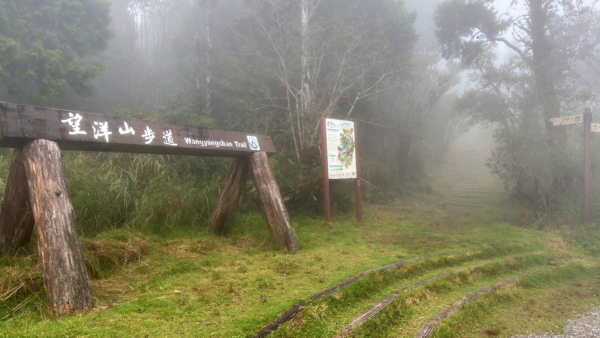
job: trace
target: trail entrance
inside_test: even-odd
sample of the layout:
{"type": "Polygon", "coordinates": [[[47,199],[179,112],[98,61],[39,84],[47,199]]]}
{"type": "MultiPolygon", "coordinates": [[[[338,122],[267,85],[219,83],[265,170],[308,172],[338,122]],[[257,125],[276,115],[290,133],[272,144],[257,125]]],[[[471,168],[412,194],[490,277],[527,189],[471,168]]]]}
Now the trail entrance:
{"type": "Polygon", "coordinates": [[[68,194],[61,150],[77,150],[180,155],[234,157],[208,228],[219,233],[230,220],[239,203],[243,186],[251,172],[269,230],[280,246],[290,251],[297,251],[300,247],[268,160],[268,154],[273,154],[275,149],[270,136],[226,131],[86,113],[6,103],[0,102],[0,147],[15,148],[11,162],[3,201],[0,212],[0,254],[29,243],[35,225],[43,272],[43,278],[51,310],[56,314],[68,314],[93,308],[93,301],[81,246],[76,229],[74,212],[68,194]]]}
{"type": "Polygon", "coordinates": [[[469,214],[476,211],[496,206],[503,201],[506,197],[502,183],[485,164],[495,146],[490,130],[475,127],[454,142],[444,160],[441,171],[445,177],[444,181],[450,184],[449,189],[451,193],[448,203],[450,211],[461,214],[469,214]]]}

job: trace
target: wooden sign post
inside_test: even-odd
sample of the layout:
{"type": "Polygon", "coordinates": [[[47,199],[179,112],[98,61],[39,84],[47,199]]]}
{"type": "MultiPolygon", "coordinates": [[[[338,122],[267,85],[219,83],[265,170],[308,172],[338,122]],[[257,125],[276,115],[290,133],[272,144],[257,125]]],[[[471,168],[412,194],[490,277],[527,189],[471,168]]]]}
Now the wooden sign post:
{"type": "Polygon", "coordinates": [[[355,189],[356,217],[358,221],[362,220],[362,208],[360,188],[360,181],[358,157],[357,153],[356,124],[351,121],[346,121],[323,118],[320,119],[321,142],[322,170],[323,181],[325,221],[331,221],[330,198],[330,192],[329,179],[355,179],[355,189]]]}
{"type": "Polygon", "coordinates": [[[298,251],[300,247],[267,157],[276,151],[269,136],[216,130],[95,114],[13,104],[0,102],[0,147],[16,148],[13,153],[4,197],[0,210],[0,255],[29,243],[35,224],[42,265],[44,282],[51,310],[59,316],[87,310],[94,306],[81,246],[77,232],[74,213],[68,194],[61,150],[81,150],[180,155],[234,157],[209,225],[210,230],[221,233],[230,220],[239,203],[244,183],[251,172],[261,202],[263,214],[272,235],[281,247],[290,251],[298,251]]]}
{"type": "Polygon", "coordinates": [[[584,212],[583,219],[583,224],[586,225],[589,223],[589,217],[590,209],[589,211],[590,189],[590,181],[591,161],[590,157],[591,139],[591,132],[592,116],[590,108],[586,108],[583,116],[584,132],[584,203],[583,208],[584,212]]]}
{"type": "Polygon", "coordinates": [[[583,137],[583,148],[584,152],[583,165],[583,176],[584,180],[583,199],[583,224],[586,225],[589,223],[589,217],[590,209],[589,211],[590,189],[590,175],[591,161],[590,157],[591,139],[591,131],[600,132],[600,125],[598,124],[592,123],[592,114],[590,108],[585,108],[584,114],[553,118],[551,120],[554,126],[566,125],[583,123],[584,130],[583,137]]]}

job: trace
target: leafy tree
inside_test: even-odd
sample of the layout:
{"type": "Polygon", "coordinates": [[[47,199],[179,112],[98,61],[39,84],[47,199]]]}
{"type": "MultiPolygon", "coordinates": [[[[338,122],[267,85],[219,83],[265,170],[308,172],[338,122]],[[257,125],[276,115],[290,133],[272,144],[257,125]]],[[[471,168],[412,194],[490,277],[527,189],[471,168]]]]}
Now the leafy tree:
{"type": "Polygon", "coordinates": [[[89,62],[87,58],[104,49],[111,32],[106,28],[109,23],[109,2],[105,0],[0,0],[0,84],[13,94],[21,92],[34,93],[42,99],[63,95],[67,87],[71,87],[79,94],[89,94],[92,88],[89,82],[103,70],[99,63],[89,62]]]}
{"type": "Polygon", "coordinates": [[[269,0],[253,1],[243,0],[238,3],[247,13],[234,25],[235,44],[227,57],[230,67],[230,89],[237,94],[244,93],[245,99],[242,103],[238,94],[237,101],[244,105],[243,109],[274,112],[284,115],[297,159],[303,151],[315,145],[318,139],[318,118],[331,116],[335,113],[344,117],[350,117],[359,101],[392,86],[394,77],[406,70],[406,62],[410,59],[416,36],[413,26],[415,15],[406,11],[400,2],[384,0],[352,1],[329,0],[325,1],[273,1],[269,0]]]}
{"type": "Polygon", "coordinates": [[[573,29],[581,24],[591,9],[582,5],[580,1],[546,0],[517,0],[512,2],[513,6],[521,5],[524,11],[512,16],[508,14],[499,15],[492,0],[447,0],[438,6],[435,19],[437,27],[436,35],[442,47],[442,55],[448,59],[459,59],[465,69],[470,69],[473,86],[459,100],[456,109],[470,117],[473,121],[493,126],[498,147],[487,164],[501,177],[516,196],[532,202],[535,207],[545,211],[552,210],[558,196],[570,190],[578,179],[571,162],[573,151],[568,148],[568,134],[556,132],[549,118],[572,114],[581,109],[580,104],[589,97],[572,80],[573,67],[579,60],[589,44],[584,35],[578,38],[573,29]],[[498,60],[493,51],[499,45],[514,53],[505,60],[498,60]]]}
{"type": "Polygon", "coordinates": [[[597,9],[600,3],[596,2],[596,7],[586,8],[579,15],[576,20],[568,17],[563,20],[562,26],[568,28],[559,31],[562,42],[561,45],[567,45],[571,47],[576,47],[568,51],[571,54],[576,56],[575,62],[571,66],[571,74],[576,83],[587,89],[597,97],[600,93],[600,10],[597,9]]]}

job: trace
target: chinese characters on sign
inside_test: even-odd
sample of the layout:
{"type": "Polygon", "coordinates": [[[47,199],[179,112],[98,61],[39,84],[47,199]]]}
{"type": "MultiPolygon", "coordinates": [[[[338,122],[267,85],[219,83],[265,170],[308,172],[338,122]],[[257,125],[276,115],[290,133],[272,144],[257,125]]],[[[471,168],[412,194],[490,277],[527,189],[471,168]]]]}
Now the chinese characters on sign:
{"type": "MultiPolygon", "coordinates": [[[[130,121],[129,123],[125,121],[119,122],[97,121],[93,121],[97,116],[93,118],[79,113],[68,112],[68,117],[59,121],[66,125],[69,135],[88,135],[88,132],[82,129],[90,128],[94,139],[103,142],[115,142],[115,138],[124,138],[118,135],[128,135],[127,140],[142,142],[149,146],[158,136],[162,135],[162,144],[177,147],[181,141],[182,146],[197,146],[201,147],[243,149],[254,151],[260,151],[261,149],[257,136],[246,135],[247,141],[238,139],[231,140],[213,139],[198,139],[184,136],[179,134],[176,129],[164,129],[153,126],[154,130],[147,125],[141,133],[136,133],[134,127],[137,123],[130,121]],[[114,129],[118,129],[118,134],[113,136],[114,129]],[[88,121],[87,125],[85,122],[86,118],[88,121]]],[[[141,128],[138,123],[136,128],[141,128]]]]}
{"type": "Polygon", "coordinates": [[[80,130],[80,125],[82,118],[82,116],[78,113],[74,115],[74,114],[70,112],[68,113],[69,117],[70,118],[63,120],[60,122],[67,123],[71,126],[72,130],[68,133],[71,135],[82,134],[87,134],[87,132],[83,131],[80,130]]]}
{"type": "Polygon", "coordinates": [[[326,137],[329,179],[340,179],[357,178],[355,148],[354,122],[331,119],[326,119],[326,137]]]}
{"type": "Polygon", "coordinates": [[[119,127],[119,133],[122,134],[126,134],[131,133],[129,134],[135,135],[135,132],[133,128],[129,127],[128,123],[126,122],[124,122],[125,129],[121,129],[123,128],[119,127]]]}
{"type": "MultiPolygon", "coordinates": [[[[83,118],[79,113],[75,114],[69,112],[68,114],[69,118],[60,121],[63,123],[67,123],[71,129],[69,132],[70,135],[87,135],[86,131],[81,130],[81,123],[83,118]]],[[[109,142],[109,136],[113,134],[110,130],[109,124],[106,120],[105,122],[94,121],[92,126],[94,139],[104,138],[105,142],[109,142]]],[[[145,144],[150,144],[155,137],[155,132],[147,126],[144,132],[141,136],[145,144]]],[[[178,146],[174,141],[172,130],[163,131],[164,144],[174,146],[178,146]]],[[[120,135],[128,134],[135,135],[136,133],[134,129],[129,126],[127,122],[123,122],[123,127],[119,127],[118,130],[120,135]]]]}
{"type": "Polygon", "coordinates": [[[108,122],[100,122],[94,121],[93,124],[94,124],[93,128],[94,132],[94,138],[97,139],[100,137],[105,137],[106,142],[109,142],[109,135],[113,134],[108,129],[108,122]]]}
{"type": "Polygon", "coordinates": [[[175,146],[177,146],[178,145],[174,143],[173,134],[171,130],[170,129],[164,132],[163,133],[164,144],[175,146]]]}
{"type": "Polygon", "coordinates": [[[147,126],[146,127],[145,133],[141,136],[144,138],[145,142],[145,144],[150,144],[155,137],[155,133],[147,126]]]}

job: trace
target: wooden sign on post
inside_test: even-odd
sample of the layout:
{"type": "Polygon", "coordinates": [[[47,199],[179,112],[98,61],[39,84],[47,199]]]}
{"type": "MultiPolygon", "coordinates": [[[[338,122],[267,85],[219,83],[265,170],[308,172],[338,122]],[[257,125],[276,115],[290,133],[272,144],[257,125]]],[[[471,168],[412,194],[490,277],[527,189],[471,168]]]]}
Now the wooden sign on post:
{"type": "Polygon", "coordinates": [[[583,115],[581,114],[579,115],[575,115],[562,117],[552,118],[550,119],[554,126],[565,125],[582,123],[583,121],[583,115]]]}
{"type": "Polygon", "coordinates": [[[269,136],[178,125],[80,112],[13,104],[0,102],[0,147],[15,147],[0,213],[0,255],[28,243],[35,226],[42,264],[44,284],[47,292],[50,307],[55,314],[61,315],[84,311],[94,306],[81,246],[75,224],[75,216],[68,194],[60,150],[77,150],[182,155],[233,157],[233,161],[209,224],[211,230],[219,232],[223,230],[239,203],[242,188],[249,172],[253,172],[253,179],[261,202],[263,214],[272,235],[281,247],[290,251],[298,251],[300,247],[267,157],[275,152],[275,148],[269,136]]]}
{"type": "Polygon", "coordinates": [[[592,114],[590,108],[585,108],[584,114],[561,117],[553,118],[550,119],[555,127],[556,126],[583,123],[584,129],[583,137],[584,139],[583,145],[584,155],[583,181],[584,185],[583,197],[583,224],[586,225],[589,221],[589,210],[590,188],[590,175],[591,163],[590,159],[591,137],[591,132],[600,132],[600,124],[592,123],[592,114]]]}
{"type": "Polygon", "coordinates": [[[584,203],[583,207],[584,211],[583,220],[583,224],[586,225],[589,223],[589,210],[591,171],[591,161],[590,157],[591,141],[592,119],[592,114],[590,108],[585,108],[585,111],[583,115],[584,131],[584,203]]]}

